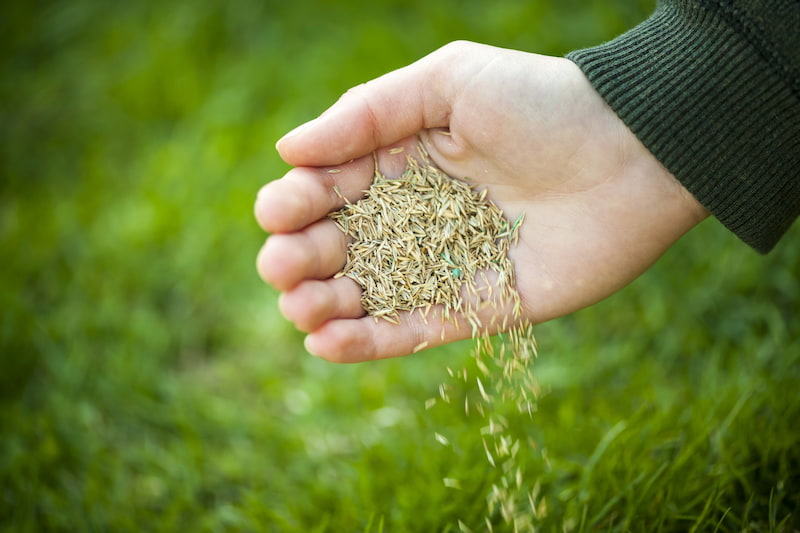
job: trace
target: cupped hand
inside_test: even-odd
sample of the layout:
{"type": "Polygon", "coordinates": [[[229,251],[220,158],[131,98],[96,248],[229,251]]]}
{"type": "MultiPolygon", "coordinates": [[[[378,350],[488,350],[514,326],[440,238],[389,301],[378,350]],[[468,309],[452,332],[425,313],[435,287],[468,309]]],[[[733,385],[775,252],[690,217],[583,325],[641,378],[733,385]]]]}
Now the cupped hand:
{"type": "MultiPolygon", "coordinates": [[[[375,160],[385,175],[400,175],[408,155],[421,140],[436,165],[453,177],[464,177],[489,190],[489,197],[513,220],[524,211],[519,243],[509,252],[515,266],[524,319],[536,323],[559,317],[597,302],[628,284],[648,268],[668,247],[709,214],[644,147],[594,90],[580,70],[571,61],[458,41],[444,47],[413,64],[351,89],[320,117],[287,134],[276,146],[283,160],[296,167],[260,190],[255,206],[256,219],[270,235],[258,256],[257,267],[263,279],[281,291],[280,311],[301,330],[307,332],[306,347],[311,353],[332,361],[353,362],[410,354],[418,345],[428,347],[469,337],[471,330],[456,323],[425,319],[418,313],[401,313],[400,326],[364,315],[358,286],[347,277],[333,278],[345,263],[347,240],[326,214],[344,205],[340,195],[356,202],[373,180],[375,160]]],[[[508,307],[486,313],[512,313],[508,307]]]]}

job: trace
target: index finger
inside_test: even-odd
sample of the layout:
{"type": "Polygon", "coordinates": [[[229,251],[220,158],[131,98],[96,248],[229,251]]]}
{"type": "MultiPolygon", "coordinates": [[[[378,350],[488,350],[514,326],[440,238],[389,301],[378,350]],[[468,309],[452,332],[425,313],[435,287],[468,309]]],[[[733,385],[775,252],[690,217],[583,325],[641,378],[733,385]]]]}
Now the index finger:
{"type": "Polygon", "coordinates": [[[317,166],[337,164],[366,154],[426,129],[448,126],[450,115],[458,92],[463,85],[459,80],[467,80],[484,65],[489,47],[472,43],[459,42],[449,44],[412,64],[349,90],[337,102],[318,118],[297,128],[278,141],[277,148],[282,158],[290,164],[297,166],[317,166]]]}
{"type": "Polygon", "coordinates": [[[374,165],[368,156],[339,167],[323,168],[299,167],[290,170],[284,177],[268,183],[259,190],[254,207],[254,214],[260,226],[266,231],[272,233],[284,233],[298,231],[315,221],[323,218],[326,214],[343,206],[346,201],[356,201],[370,185],[374,170],[374,165]]]}
{"type": "Polygon", "coordinates": [[[407,154],[413,154],[418,139],[409,137],[377,152],[346,163],[342,165],[321,168],[301,167],[292,169],[282,178],[269,183],[259,191],[254,207],[255,217],[264,230],[271,233],[286,233],[300,230],[340,208],[347,202],[355,202],[361,198],[372,183],[375,173],[375,162],[378,161],[381,172],[385,175],[400,175],[405,167],[407,154]]]}

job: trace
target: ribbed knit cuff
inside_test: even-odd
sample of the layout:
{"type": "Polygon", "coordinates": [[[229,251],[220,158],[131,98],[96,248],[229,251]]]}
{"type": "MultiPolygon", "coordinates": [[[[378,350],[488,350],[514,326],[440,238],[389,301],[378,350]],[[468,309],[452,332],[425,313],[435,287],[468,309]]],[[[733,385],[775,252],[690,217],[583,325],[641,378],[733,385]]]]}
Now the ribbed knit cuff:
{"type": "Polygon", "coordinates": [[[724,225],[759,252],[766,253],[772,248],[800,213],[800,96],[793,91],[788,77],[764,53],[731,27],[722,13],[685,0],[660,4],[650,19],[612,41],[594,48],[572,52],[566,56],[581,68],[596,89],[652,154],[724,225]]]}

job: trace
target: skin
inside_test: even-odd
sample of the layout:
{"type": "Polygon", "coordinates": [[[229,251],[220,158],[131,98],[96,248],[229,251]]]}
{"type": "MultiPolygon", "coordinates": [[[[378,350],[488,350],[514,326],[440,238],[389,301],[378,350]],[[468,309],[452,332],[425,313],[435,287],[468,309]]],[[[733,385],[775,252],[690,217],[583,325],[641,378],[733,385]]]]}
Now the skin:
{"type": "MultiPolygon", "coordinates": [[[[709,214],[644,147],[594,90],[580,70],[568,60],[456,41],[406,67],[349,90],[320,117],[290,132],[276,144],[281,157],[296,168],[259,190],[254,213],[262,228],[271,234],[258,255],[257,268],[263,279],[282,292],[279,309],[299,329],[308,333],[305,346],[310,353],[335,362],[356,362],[406,355],[426,340],[429,347],[469,337],[471,329],[420,317],[420,313],[402,314],[400,326],[363,316],[358,285],[347,278],[331,279],[344,266],[347,241],[326,215],[344,204],[333,188],[355,202],[371,182],[374,172],[374,150],[382,173],[398,176],[418,140],[422,140],[434,163],[451,176],[464,177],[489,189],[489,196],[511,220],[525,212],[519,243],[510,252],[517,274],[517,286],[523,302],[523,317],[534,324],[560,317],[597,302],[624,287],[651,266],[675,241],[709,214]],[[405,153],[389,154],[389,148],[405,146],[405,153]]],[[[509,307],[485,311],[484,323],[501,322],[509,307]]]]}

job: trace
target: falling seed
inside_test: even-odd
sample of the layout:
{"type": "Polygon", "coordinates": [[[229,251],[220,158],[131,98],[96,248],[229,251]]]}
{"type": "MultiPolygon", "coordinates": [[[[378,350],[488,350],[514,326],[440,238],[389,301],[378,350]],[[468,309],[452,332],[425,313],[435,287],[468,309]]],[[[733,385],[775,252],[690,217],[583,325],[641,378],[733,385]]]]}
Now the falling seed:
{"type": "Polygon", "coordinates": [[[489,398],[485,390],[482,382],[480,378],[478,376],[476,379],[481,396],[484,400],[488,402],[489,398]]]}
{"type": "Polygon", "coordinates": [[[488,462],[490,463],[492,467],[496,467],[496,465],[493,457],[490,451],[489,450],[485,440],[484,439],[483,444],[488,462]]]}
{"type": "Polygon", "coordinates": [[[454,478],[443,478],[443,482],[446,487],[461,490],[461,485],[459,480],[454,478]]]}
{"type": "MultiPolygon", "coordinates": [[[[373,153],[375,171],[372,183],[358,202],[349,202],[334,185],[334,191],[343,201],[344,207],[329,216],[349,239],[344,268],[333,277],[347,276],[362,288],[361,304],[366,313],[375,319],[400,324],[402,311],[418,311],[426,325],[435,317],[451,324],[456,330],[467,326],[475,340],[473,354],[480,377],[475,380],[479,394],[464,394],[464,412],[476,412],[489,422],[481,432],[487,460],[502,477],[487,499],[488,515],[500,516],[516,530],[530,530],[530,520],[520,513],[524,478],[516,462],[520,453],[520,442],[510,437],[508,422],[497,413],[496,402],[513,401],[521,412],[534,413],[538,389],[529,364],[536,356],[536,346],[528,323],[523,316],[522,300],[515,287],[516,274],[508,252],[518,243],[525,218],[523,211],[511,223],[491,200],[488,187],[477,190],[468,177],[454,179],[433,165],[423,146],[419,143],[417,159],[406,154],[406,168],[399,176],[387,177],[379,171],[377,153],[373,153]],[[507,333],[498,340],[499,350],[495,348],[487,333],[498,329],[507,333]],[[490,317],[486,324],[480,317],[490,317]]],[[[450,403],[450,385],[440,384],[438,396],[425,401],[425,409],[432,409],[439,401],[450,403]]],[[[449,370],[450,379],[468,383],[465,367],[462,372],[449,370]]],[[[461,489],[459,479],[444,478],[445,487],[461,489]]],[[[532,516],[545,504],[530,501],[532,516]]],[[[450,446],[449,440],[435,432],[437,442],[450,446]]],[[[388,148],[389,155],[403,153],[403,147],[388,148]]],[[[426,349],[427,341],[414,346],[414,352],[426,349]]],[[[439,338],[444,341],[449,329],[442,326],[439,338]]],[[[451,136],[448,130],[437,130],[439,134],[451,136]]]]}
{"type": "Polygon", "coordinates": [[[439,393],[440,397],[445,403],[449,403],[450,402],[450,398],[447,391],[447,386],[443,384],[440,384],[439,389],[439,393]]]}

